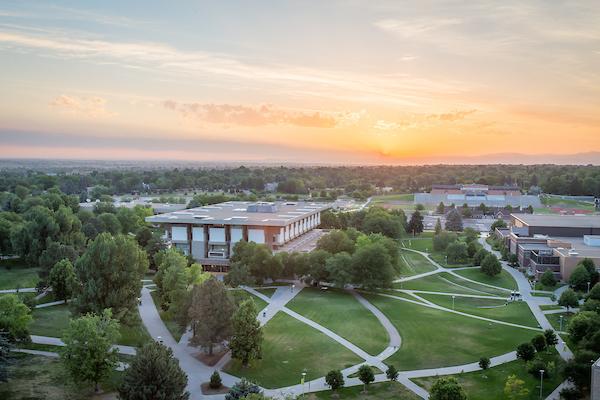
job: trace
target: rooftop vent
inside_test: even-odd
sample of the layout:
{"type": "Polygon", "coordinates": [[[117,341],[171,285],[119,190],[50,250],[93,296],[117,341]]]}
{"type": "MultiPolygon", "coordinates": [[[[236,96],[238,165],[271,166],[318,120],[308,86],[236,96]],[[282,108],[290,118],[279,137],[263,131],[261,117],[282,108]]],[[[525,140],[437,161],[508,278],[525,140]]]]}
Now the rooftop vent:
{"type": "Polygon", "coordinates": [[[277,208],[275,204],[273,203],[262,202],[258,202],[258,203],[248,205],[246,210],[247,212],[260,213],[275,213],[277,212],[277,208]]]}

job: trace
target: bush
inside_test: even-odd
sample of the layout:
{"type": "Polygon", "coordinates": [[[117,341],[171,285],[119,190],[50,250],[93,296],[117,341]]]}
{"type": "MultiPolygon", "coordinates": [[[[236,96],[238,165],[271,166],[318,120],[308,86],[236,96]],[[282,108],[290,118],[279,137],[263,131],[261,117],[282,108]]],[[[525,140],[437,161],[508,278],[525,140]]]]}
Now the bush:
{"type": "Polygon", "coordinates": [[[502,269],[501,265],[499,261],[495,255],[490,253],[482,260],[480,268],[482,272],[489,276],[494,276],[500,274],[502,269]]]}
{"type": "Polygon", "coordinates": [[[523,343],[518,346],[516,351],[516,355],[518,359],[521,359],[527,362],[527,361],[531,361],[535,356],[535,349],[533,345],[531,343],[527,342],[528,343],[523,343]]]}
{"type": "Polygon", "coordinates": [[[490,359],[487,357],[481,357],[479,361],[479,367],[484,370],[488,369],[491,363],[490,359]]]}
{"type": "Polygon", "coordinates": [[[340,388],[344,386],[345,382],[342,374],[340,370],[332,370],[327,373],[327,374],[325,378],[326,383],[330,386],[333,391],[335,391],[340,388]]]}
{"type": "Polygon", "coordinates": [[[218,389],[222,387],[222,380],[219,373],[215,370],[211,376],[210,378],[209,387],[212,389],[218,389]]]}
{"type": "Polygon", "coordinates": [[[584,265],[579,265],[572,273],[569,279],[569,285],[576,290],[581,291],[587,291],[588,282],[591,282],[591,277],[588,271],[584,265]]]}
{"type": "Polygon", "coordinates": [[[582,398],[583,397],[580,392],[580,390],[574,387],[564,387],[560,392],[560,398],[564,400],[578,400],[582,398]]]}
{"type": "Polygon", "coordinates": [[[547,348],[547,344],[545,335],[543,333],[532,338],[531,342],[537,352],[541,352],[547,348]]]}
{"type": "Polygon", "coordinates": [[[467,245],[463,242],[456,241],[447,246],[447,251],[446,249],[448,259],[448,263],[461,263],[466,261],[468,257],[467,245]]]}
{"type": "Polygon", "coordinates": [[[467,396],[464,390],[460,385],[457,380],[453,377],[444,377],[436,380],[432,386],[430,392],[429,400],[466,400],[467,396]]]}
{"type": "Polygon", "coordinates": [[[474,267],[475,266],[480,266],[484,258],[489,254],[490,254],[486,249],[482,248],[480,248],[475,254],[472,259],[474,267]]]}
{"type": "Polygon", "coordinates": [[[551,287],[551,288],[555,286],[557,282],[555,277],[551,270],[546,270],[542,275],[540,279],[540,282],[546,287],[551,287]]]}
{"type": "Polygon", "coordinates": [[[233,385],[229,392],[225,395],[225,400],[239,400],[244,398],[251,394],[260,394],[261,392],[260,388],[256,385],[243,378],[239,382],[233,385]]]}
{"type": "Polygon", "coordinates": [[[551,372],[547,370],[549,369],[546,364],[542,359],[538,358],[536,358],[528,363],[527,366],[527,371],[538,379],[540,378],[540,370],[544,370],[543,379],[547,379],[550,378],[551,372]]]}

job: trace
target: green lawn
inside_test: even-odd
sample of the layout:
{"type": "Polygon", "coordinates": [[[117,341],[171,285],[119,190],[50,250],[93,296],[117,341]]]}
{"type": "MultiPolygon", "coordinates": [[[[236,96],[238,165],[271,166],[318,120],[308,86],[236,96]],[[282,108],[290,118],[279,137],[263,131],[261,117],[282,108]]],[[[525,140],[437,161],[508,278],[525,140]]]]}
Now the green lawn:
{"type": "Polygon", "coordinates": [[[403,267],[401,269],[401,276],[411,276],[435,270],[436,268],[432,263],[423,256],[417,253],[409,251],[401,251],[400,256],[401,262],[403,263],[403,267]]]}
{"type": "Polygon", "coordinates": [[[277,289],[273,288],[256,288],[255,290],[260,293],[270,298],[274,294],[277,289]]]}
{"type": "Polygon", "coordinates": [[[507,297],[511,294],[509,290],[496,289],[468,281],[454,275],[447,273],[442,273],[441,277],[456,284],[463,286],[482,292],[496,296],[507,297]]]}
{"type": "Polygon", "coordinates": [[[431,235],[425,235],[427,236],[410,237],[402,240],[402,244],[404,247],[419,251],[426,252],[433,252],[433,241],[431,235]]]}
{"type": "MultiPolygon", "coordinates": [[[[12,353],[12,362],[7,369],[10,377],[8,382],[0,383],[0,398],[8,400],[53,400],[76,399],[88,399],[93,397],[93,386],[87,386],[72,383],[61,364],[60,359],[19,353],[12,353]]],[[[121,382],[122,372],[112,371],[109,375],[101,384],[101,389],[107,392],[115,391],[121,382]]]]}
{"type": "Polygon", "coordinates": [[[547,314],[545,315],[548,320],[552,326],[556,331],[560,330],[560,319],[561,315],[563,317],[562,328],[563,331],[566,331],[567,329],[568,324],[571,319],[575,314],[576,313],[569,313],[565,312],[563,313],[547,314]]]}
{"type": "Polygon", "coordinates": [[[381,309],[396,327],[402,338],[402,345],[399,351],[385,361],[391,363],[401,370],[407,370],[438,367],[457,365],[474,362],[483,356],[493,357],[513,351],[518,344],[528,341],[534,336],[536,332],[487,322],[405,302],[377,295],[368,295],[367,298],[376,306],[381,309]]]}
{"type": "Polygon", "coordinates": [[[232,295],[236,304],[238,304],[247,299],[251,299],[255,302],[256,307],[259,312],[269,304],[260,298],[255,296],[244,290],[231,290],[230,292],[232,295]]]}
{"type": "Polygon", "coordinates": [[[474,280],[482,283],[496,286],[501,287],[508,289],[514,290],[518,290],[518,286],[516,282],[509,272],[501,269],[501,273],[495,276],[490,276],[484,273],[478,268],[474,269],[460,270],[454,272],[466,278],[474,280]]]}
{"type": "Polygon", "coordinates": [[[414,194],[410,193],[408,194],[393,194],[383,195],[373,196],[372,201],[375,203],[379,203],[389,201],[402,201],[413,202],[414,200],[414,194]]]}
{"type": "MultiPolygon", "coordinates": [[[[514,375],[525,382],[525,386],[529,391],[528,395],[522,398],[524,400],[528,399],[530,400],[539,399],[539,379],[528,373],[525,362],[517,360],[491,368],[484,372],[480,371],[454,375],[466,392],[469,400],[502,400],[507,399],[503,392],[507,376],[514,375]]],[[[550,379],[545,379],[543,383],[543,398],[546,398],[563,380],[559,373],[555,372],[550,379]]],[[[429,377],[423,378],[413,379],[413,381],[427,390],[431,388],[432,384],[436,381],[437,377],[429,377]]],[[[555,351],[551,354],[543,354],[545,361],[553,361],[559,370],[563,362],[555,351]]]]}
{"type": "Polygon", "coordinates": [[[464,294],[468,294],[491,295],[495,296],[508,297],[508,292],[491,288],[474,283],[466,281],[460,278],[444,272],[401,283],[394,283],[394,288],[413,290],[433,291],[442,292],[464,294]]]}
{"type": "Polygon", "coordinates": [[[266,388],[274,388],[292,385],[300,382],[301,374],[305,369],[307,374],[306,379],[311,380],[323,376],[332,369],[342,369],[361,362],[360,358],[339,344],[320,332],[301,322],[281,312],[271,319],[264,328],[264,339],[262,353],[262,359],[254,361],[248,368],[243,368],[237,360],[233,360],[226,366],[225,371],[239,377],[243,376],[266,388]]]}
{"type": "Polygon", "coordinates": [[[19,259],[12,259],[8,260],[0,260],[0,290],[7,289],[28,288],[36,286],[40,279],[38,273],[40,268],[34,268],[28,267],[19,259]]]}
{"type": "MultiPolygon", "coordinates": [[[[35,309],[32,312],[33,320],[30,326],[30,333],[34,335],[55,337],[59,338],[63,336],[63,332],[68,328],[72,315],[68,305],[59,305],[50,307],[35,309]]],[[[120,337],[116,344],[140,347],[151,339],[141,321],[131,326],[120,324],[120,337]]]]}
{"type": "Polygon", "coordinates": [[[558,305],[539,305],[540,309],[544,311],[549,310],[554,310],[563,309],[563,307],[558,305]]]}
{"type": "Polygon", "coordinates": [[[337,290],[323,291],[312,288],[305,288],[289,303],[287,307],[333,331],[372,355],[377,355],[387,347],[389,340],[387,333],[374,315],[361,304],[349,293],[337,290]]]}
{"type": "Polygon", "coordinates": [[[591,202],[569,199],[562,199],[558,197],[550,196],[541,196],[541,200],[543,205],[565,208],[573,208],[585,210],[594,211],[595,209],[594,204],[591,202]]]}
{"type": "MultiPolygon", "coordinates": [[[[363,393],[363,386],[357,386],[341,388],[337,393],[340,399],[367,400],[377,400],[381,399],[388,400],[416,400],[421,399],[401,384],[396,382],[384,382],[368,385],[367,393],[363,393]]],[[[320,392],[312,393],[307,396],[308,400],[322,399],[322,400],[335,398],[332,391],[324,391],[320,392]]]]}
{"type": "Polygon", "coordinates": [[[35,309],[32,312],[33,321],[30,326],[30,333],[34,335],[57,337],[63,337],[63,331],[69,327],[69,322],[71,319],[71,312],[68,305],[57,305],[57,306],[35,309]]]}
{"type": "MultiPolygon", "coordinates": [[[[456,297],[454,301],[454,310],[483,317],[537,328],[538,324],[527,304],[521,301],[515,302],[508,302],[501,300],[462,297],[456,297]],[[492,308],[484,308],[486,307],[494,307],[492,308]]],[[[453,301],[451,296],[438,295],[420,294],[423,298],[441,306],[451,309],[453,301]]]]}

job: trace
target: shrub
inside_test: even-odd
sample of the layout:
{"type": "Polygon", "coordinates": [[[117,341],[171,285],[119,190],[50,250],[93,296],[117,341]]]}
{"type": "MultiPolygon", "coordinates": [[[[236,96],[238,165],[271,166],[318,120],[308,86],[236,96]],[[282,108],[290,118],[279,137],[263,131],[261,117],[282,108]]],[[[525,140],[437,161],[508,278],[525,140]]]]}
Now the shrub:
{"type": "Polygon", "coordinates": [[[537,352],[541,352],[547,348],[547,344],[545,335],[544,334],[540,334],[532,338],[531,342],[537,352]]]}
{"type": "Polygon", "coordinates": [[[212,389],[218,389],[222,387],[222,380],[219,373],[215,370],[211,376],[210,378],[209,387],[212,389]]]}
{"type": "Polygon", "coordinates": [[[535,356],[535,349],[533,345],[531,343],[527,342],[528,343],[523,343],[518,346],[516,352],[517,358],[521,359],[525,361],[529,361],[533,359],[535,356]]]}
{"type": "Polygon", "coordinates": [[[544,286],[549,287],[553,287],[557,284],[556,279],[554,275],[551,270],[546,270],[542,275],[540,279],[540,281],[544,286]]]}
{"type": "Polygon", "coordinates": [[[490,359],[487,357],[481,357],[479,361],[479,367],[484,370],[488,369],[491,363],[490,359]]]}
{"type": "Polygon", "coordinates": [[[542,359],[538,358],[536,358],[528,363],[527,366],[527,371],[534,376],[539,379],[540,377],[540,370],[544,370],[543,379],[547,379],[550,378],[551,373],[548,369],[546,364],[542,359]]]}

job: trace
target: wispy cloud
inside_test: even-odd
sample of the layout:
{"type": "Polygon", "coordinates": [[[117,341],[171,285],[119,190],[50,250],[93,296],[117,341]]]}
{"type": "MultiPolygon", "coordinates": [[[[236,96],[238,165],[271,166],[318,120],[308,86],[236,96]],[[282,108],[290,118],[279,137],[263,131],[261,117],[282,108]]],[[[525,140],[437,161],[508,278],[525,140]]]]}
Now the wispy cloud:
{"type": "Polygon", "coordinates": [[[68,59],[83,59],[101,64],[111,63],[125,67],[140,68],[169,75],[175,79],[184,80],[191,78],[209,77],[214,80],[220,78],[229,80],[234,79],[241,84],[254,85],[258,82],[263,83],[276,83],[285,87],[277,86],[272,90],[284,90],[288,93],[301,93],[307,90],[307,85],[321,96],[332,98],[344,98],[351,101],[359,100],[363,102],[388,102],[393,104],[414,107],[431,101],[431,96],[457,94],[463,93],[469,90],[469,85],[459,81],[445,82],[407,75],[395,75],[359,74],[354,72],[319,69],[291,65],[247,62],[228,55],[203,51],[184,51],[163,43],[114,41],[97,39],[89,39],[74,35],[68,35],[63,32],[36,34],[22,30],[13,30],[0,31],[0,47],[22,51],[30,51],[68,59]]]}
{"type": "Polygon", "coordinates": [[[252,106],[223,104],[181,103],[171,100],[167,100],[162,105],[167,109],[179,112],[182,116],[187,117],[197,118],[204,122],[223,125],[229,125],[229,124],[252,127],[270,125],[289,125],[301,127],[324,128],[334,128],[338,122],[334,116],[318,112],[314,112],[310,113],[298,111],[288,111],[269,105],[252,106]]]}
{"type": "Polygon", "coordinates": [[[111,112],[106,109],[106,100],[103,98],[95,96],[91,97],[81,97],[66,95],[63,94],[52,100],[49,104],[52,108],[63,112],[90,117],[103,117],[116,115],[115,113],[111,112]]]}
{"type": "Polygon", "coordinates": [[[400,19],[386,19],[375,22],[375,26],[383,30],[400,36],[404,38],[409,38],[421,35],[430,32],[439,30],[447,27],[462,24],[461,20],[457,18],[441,18],[432,17],[428,18],[404,20],[400,19]]]}

